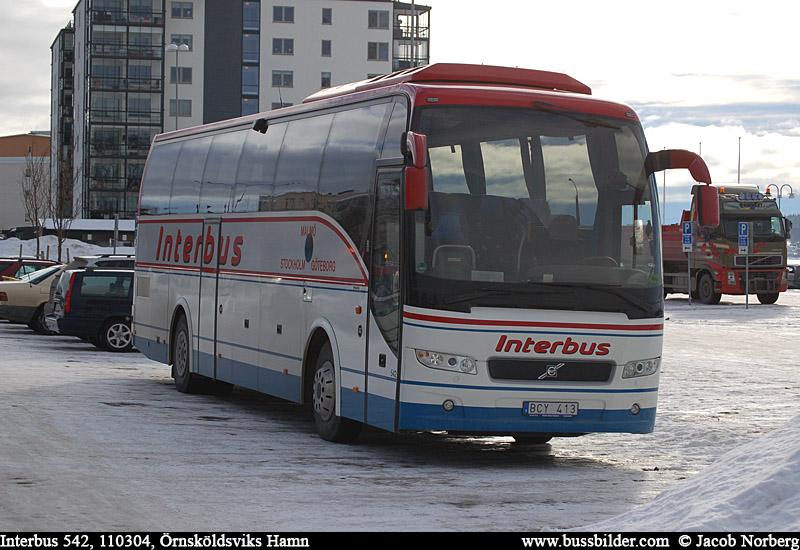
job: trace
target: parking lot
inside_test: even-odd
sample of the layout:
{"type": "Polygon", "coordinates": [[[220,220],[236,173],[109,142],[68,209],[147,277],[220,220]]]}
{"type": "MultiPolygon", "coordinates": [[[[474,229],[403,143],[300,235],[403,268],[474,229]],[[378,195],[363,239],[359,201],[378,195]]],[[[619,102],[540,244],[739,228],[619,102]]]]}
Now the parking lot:
{"type": "Polygon", "coordinates": [[[743,298],[726,299],[718,306],[688,305],[684,298],[667,299],[664,363],[656,432],[647,435],[601,434],[553,441],[543,446],[517,446],[510,437],[473,438],[431,434],[392,435],[367,430],[356,445],[338,445],[321,440],[299,406],[238,389],[227,397],[185,395],[174,390],[167,366],[149,361],[138,353],[111,353],[73,337],[38,335],[25,326],[0,322],[0,415],[0,444],[4,458],[0,465],[0,523],[8,530],[198,530],[511,531],[577,528],[627,512],[708,466],[724,452],[780,426],[796,415],[800,386],[795,362],[787,352],[799,331],[800,291],[790,291],[773,306],[750,305],[746,310],[743,298]]]}

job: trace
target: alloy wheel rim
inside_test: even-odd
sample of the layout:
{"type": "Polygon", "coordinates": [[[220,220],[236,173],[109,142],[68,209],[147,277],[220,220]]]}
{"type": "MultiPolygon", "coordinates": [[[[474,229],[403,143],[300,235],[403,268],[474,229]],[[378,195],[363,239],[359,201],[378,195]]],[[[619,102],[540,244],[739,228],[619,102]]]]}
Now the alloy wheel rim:
{"type": "Polygon", "coordinates": [[[110,326],[107,332],[107,340],[112,347],[116,349],[124,349],[131,343],[131,329],[124,323],[115,323],[110,326]]]}

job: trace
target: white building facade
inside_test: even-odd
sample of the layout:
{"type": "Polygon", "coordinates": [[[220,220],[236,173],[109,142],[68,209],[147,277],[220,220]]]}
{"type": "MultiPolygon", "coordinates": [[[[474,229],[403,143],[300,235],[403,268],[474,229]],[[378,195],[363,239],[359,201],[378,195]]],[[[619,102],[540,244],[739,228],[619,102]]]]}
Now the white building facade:
{"type": "MultiPolygon", "coordinates": [[[[74,127],[72,144],[75,208],[88,218],[129,218],[135,216],[139,184],[149,144],[156,134],[300,103],[305,97],[323,88],[358,81],[429,62],[430,8],[414,3],[380,0],[81,0],[74,9],[74,127]]],[[[53,118],[61,117],[62,110],[53,107],[53,118]]],[[[63,126],[60,119],[52,122],[53,129],[63,126]]]]}

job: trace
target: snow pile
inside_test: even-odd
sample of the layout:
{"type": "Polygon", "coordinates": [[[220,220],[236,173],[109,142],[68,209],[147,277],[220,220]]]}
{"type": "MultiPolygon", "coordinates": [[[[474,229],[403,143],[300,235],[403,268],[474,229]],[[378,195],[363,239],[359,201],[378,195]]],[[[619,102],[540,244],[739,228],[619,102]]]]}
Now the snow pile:
{"type": "Polygon", "coordinates": [[[584,527],[579,531],[714,531],[718,532],[753,531],[781,531],[800,532],[800,414],[780,429],[728,452],[701,473],[665,491],[652,501],[628,513],[606,521],[584,527]]]}
{"type": "MultiPolygon", "coordinates": [[[[62,245],[62,262],[66,262],[68,254],[70,260],[77,256],[104,254],[114,254],[114,248],[95,245],[72,239],[66,239],[62,245]]],[[[36,239],[21,240],[16,238],[0,240],[0,257],[15,257],[20,255],[20,245],[22,245],[22,255],[32,257],[36,255],[36,239]]],[[[47,259],[56,260],[58,256],[58,246],[57,237],[53,235],[40,236],[40,251],[47,259]]],[[[136,250],[132,247],[117,247],[116,254],[134,254],[136,250]]]]}

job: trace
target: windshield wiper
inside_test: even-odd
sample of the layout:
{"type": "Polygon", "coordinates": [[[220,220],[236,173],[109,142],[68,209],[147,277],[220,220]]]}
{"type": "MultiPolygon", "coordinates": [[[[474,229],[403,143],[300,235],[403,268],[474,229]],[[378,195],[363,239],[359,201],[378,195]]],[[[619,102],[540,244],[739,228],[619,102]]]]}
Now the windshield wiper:
{"type": "Polygon", "coordinates": [[[589,285],[581,285],[582,287],[597,291],[610,293],[623,299],[645,312],[650,313],[657,311],[658,305],[641,299],[633,295],[617,286],[596,284],[589,285]]]}
{"type": "MultiPolygon", "coordinates": [[[[537,289],[516,286],[515,288],[508,290],[501,290],[484,288],[478,287],[477,292],[448,296],[442,299],[442,302],[447,305],[472,301],[486,297],[513,296],[521,294],[540,293],[554,293],[551,285],[544,283],[529,283],[542,287],[537,289]]],[[[564,289],[559,292],[568,292],[568,290],[564,289]]]]}

